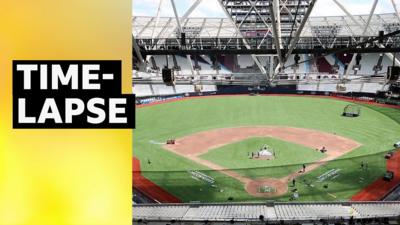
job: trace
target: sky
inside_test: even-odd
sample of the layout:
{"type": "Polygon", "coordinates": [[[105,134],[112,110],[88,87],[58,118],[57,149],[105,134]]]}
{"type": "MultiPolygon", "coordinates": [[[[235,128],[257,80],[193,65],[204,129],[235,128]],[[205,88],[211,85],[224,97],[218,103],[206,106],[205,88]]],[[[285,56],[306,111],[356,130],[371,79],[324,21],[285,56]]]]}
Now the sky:
{"type": "MultiPolygon", "coordinates": [[[[217,0],[202,0],[202,2],[191,15],[191,17],[226,17],[223,11],[217,2],[217,0]]],[[[133,16],[156,16],[158,5],[160,0],[133,0],[132,9],[133,16]]],[[[344,15],[344,12],[331,0],[318,0],[312,12],[312,16],[329,16],[344,15]]],[[[337,0],[348,9],[347,10],[354,15],[369,14],[372,6],[373,0],[337,0]]],[[[375,13],[393,13],[394,11],[391,0],[379,0],[375,13]]],[[[178,15],[182,16],[195,0],[175,0],[175,4],[177,7],[178,15]]],[[[174,16],[170,0],[163,0],[161,16],[174,16]]],[[[400,8],[400,0],[395,0],[398,4],[400,8]]]]}

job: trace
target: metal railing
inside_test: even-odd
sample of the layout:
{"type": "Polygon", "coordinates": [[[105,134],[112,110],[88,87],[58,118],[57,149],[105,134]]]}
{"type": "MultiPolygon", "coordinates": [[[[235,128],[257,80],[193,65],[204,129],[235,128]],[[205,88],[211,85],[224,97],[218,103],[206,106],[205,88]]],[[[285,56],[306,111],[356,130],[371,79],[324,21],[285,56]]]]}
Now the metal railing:
{"type": "MultiPolygon", "coordinates": [[[[271,37],[264,38],[260,37],[247,37],[245,38],[187,38],[183,43],[181,39],[174,38],[152,39],[136,39],[138,45],[143,52],[179,50],[187,51],[210,50],[246,50],[250,49],[257,50],[272,50],[276,51],[275,40],[271,37]]],[[[376,39],[375,36],[350,36],[346,37],[301,37],[296,45],[295,49],[312,50],[316,51],[326,49],[337,49],[348,48],[370,40],[376,39]]],[[[394,36],[381,39],[381,44],[386,48],[400,48],[400,36],[394,36]]],[[[282,46],[289,46],[290,37],[282,37],[282,46]]],[[[379,48],[374,45],[366,45],[358,46],[358,48],[379,48]]]]}

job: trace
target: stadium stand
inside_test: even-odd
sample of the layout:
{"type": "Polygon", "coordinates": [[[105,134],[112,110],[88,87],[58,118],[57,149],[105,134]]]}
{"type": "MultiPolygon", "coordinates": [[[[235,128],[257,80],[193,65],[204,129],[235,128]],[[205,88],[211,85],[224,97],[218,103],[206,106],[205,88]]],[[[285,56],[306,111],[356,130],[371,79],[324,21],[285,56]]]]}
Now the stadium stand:
{"type": "Polygon", "coordinates": [[[389,218],[396,221],[400,214],[400,204],[397,202],[371,202],[359,203],[350,202],[346,203],[275,203],[265,204],[261,203],[203,204],[187,204],[173,205],[169,204],[157,205],[136,205],[133,214],[133,220],[134,224],[139,224],[144,221],[147,223],[166,222],[185,222],[185,224],[192,224],[205,221],[209,224],[225,221],[232,223],[266,221],[273,224],[276,223],[284,224],[286,222],[290,224],[296,223],[327,223],[342,222],[354,220],[377,218],[389,218]]]}
{"type": "MultiPolygon", "coordinates": [[[[334,74],[332,70],[335,62],[335,55],[328,55],[327,57],[319,58],[316,63],[318,69],[318,73],[312,73],[308,72],[315,66],[306,63],[299,66],[296,70],[296,75],[293,68],[286,68],[285,71],[288,75],[289,80],[298,78],[308,80],[305,82],[297,84],[297,91],[338,92],[337,85],[330,80],[339,78],[344,71],[343,65],[349,61],[350,55],[342,56],[337,56],[339,63],[339,71],[334,74]]],[[[177,76],[181,75],[186,79],[191,76],[195,76],[194,81],[203,79],[210,80],[214,80],[216,75],[220,79],[225,79],[226,76],[233,76],[235,80],[240,80],[240,74],[253,73],[257,72],[256,66],[249,55],[237,55],[229,57],[231,62],[237,61],[238,66],[228,65],[223,65],[220,70],[213,70],[211,64],[209,56],[202,55],[202,61],[198,63],[201,68],[200,70],[191,70],[191,64],[194,61],[188,62],[187,58],[180,56],[176,56],[177,64],[181,69],[175,72],[177,76]],[[237,72],[235,73],[229,68],[234,68],[237,72]],[[232,59],[236,56],[237,60],[232,59]]],[[[387,56],[382,56],[379,54],[363,54],[361,68],[357,73],[353,70],[349,73],[349,78],[360,82],[343,84],[344,88],[344,92],[369,93],[375,93],[379,91],[387,91],[389,87],[378,78],[363,78],[367,75],[375,74],[374,68],[377,64],[381,56],[383,58],[381,63],[382,71],[378,71],[381,77],[386,73],[385,69],[393,63],[390,60],[387,56]]],[[[156,95],[157,96],[190,93],[195,93],[195,85],[178,85],[174,87],[157,84],[150,85],[139,83],[133,85],[133,92],[139,97],[156,95]]],[[[161,68],[166,65],[164,56],[153,56],[152,59],[155,59],[156,65],[161,68]]],[[[217,85],[203,85],[202,92],[217,91],[217,85]]],[[[140,73],[142,79],[159,76],[160,70],[153,73],[140,73]]],[[[289,57],[288,64],[294,64],[293,57],[289,57]]],[[[169,64],[173,63],[172,57],[169,57],[169,64]]],[[[266,63],[265,58],[261,62],[266,63]]],[[[301,56],[307,59],[306,55],[301,56]]]]}
{"type": "Polygon", "coordinates": [[[377,203],[373,205],[371,204],[362,203],[358,204],[353,204],[353,209],[357,211],[358,214],[363,216],[366,217],[374,217],[372,218],[379,217],[384,217],[392,215],[397,214],[400,212],[400,204],[396,203],[377,203]]]}

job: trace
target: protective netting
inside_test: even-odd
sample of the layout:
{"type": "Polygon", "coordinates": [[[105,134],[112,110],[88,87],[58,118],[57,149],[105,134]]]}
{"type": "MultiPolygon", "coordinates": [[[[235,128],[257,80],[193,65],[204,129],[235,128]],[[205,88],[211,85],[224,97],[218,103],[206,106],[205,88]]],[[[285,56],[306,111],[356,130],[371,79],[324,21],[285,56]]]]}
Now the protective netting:
{"type": "Polygon", "coordinates": [[[343,112],[343,116],[352,117],[356,117],[360,116],[361,111],[361,107],[358,105],[350,104],[345,107],[343,112]]]}

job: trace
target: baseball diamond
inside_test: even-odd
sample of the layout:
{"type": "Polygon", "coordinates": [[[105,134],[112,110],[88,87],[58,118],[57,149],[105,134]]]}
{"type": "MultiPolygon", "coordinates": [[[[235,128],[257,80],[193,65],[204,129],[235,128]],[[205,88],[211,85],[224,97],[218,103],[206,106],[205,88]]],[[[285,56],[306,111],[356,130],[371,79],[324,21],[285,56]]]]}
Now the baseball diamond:
{"type": "Polygon", "coordinates": [[[192,98],[163,104],[142,107],[137,110],[137,128],[133,135],[134,154],[141,162],[141,174],[146,178],[184,202],[198,201],[205,202],[248,201],[262,201],[267,199],[283,201],[293,200],[293,196],[302,201],[332,201],[347,200],[382,176],[386,170],[385,153],[393,149],[393,144],[400,138],[399,110],[355,103],[363,113],[358,117],[342,117],[343,110],[350,102],[327,98],[316,98],[295,96],[220,96],[215,97],[192,98]],[[273,157],[261,158],[257,154],[267,145],[273,157]],[[196,171],[196,175],[189,171],[196,171]]]}

